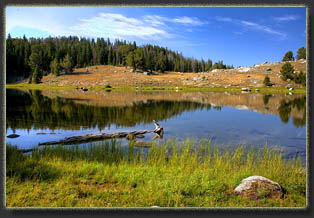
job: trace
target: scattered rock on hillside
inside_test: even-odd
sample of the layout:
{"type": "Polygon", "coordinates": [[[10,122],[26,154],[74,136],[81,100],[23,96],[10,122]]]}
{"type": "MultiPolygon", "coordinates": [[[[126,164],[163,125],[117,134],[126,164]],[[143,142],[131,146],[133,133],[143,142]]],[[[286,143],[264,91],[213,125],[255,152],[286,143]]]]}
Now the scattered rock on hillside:
{"type": "Polygon", "coordinates": [[[251,176],[247,178],[242,180],[240,184],[236,187],[234,191],[238,194],[251,200],[257,200],[263,198],[282,198],[284,193],[283,188],[277,183],[271,180],[261,176],[251,176]]]}
{"type": "Polygon", "coordinates": [[[251,70],[251,68],[249,67],[242,67],[238,69],[238,72],[247,72],[251,70]]]}
{"type": "Polygon", "coordinates": [[[210,72],[221,72],[225,70],[222,69],[214,69],[210,72]]]}
{"type": "Polygon", "coordinates": [[[306,63],[306,59],[298,59],[300,60],[296,60],[299,61],[301,63],[306,63]]]}
{"type": "Polygon", "coordinates": [[[197,81],[198,79],[198,77],[193,77],[192,79],[193,81],[197,81]]]}

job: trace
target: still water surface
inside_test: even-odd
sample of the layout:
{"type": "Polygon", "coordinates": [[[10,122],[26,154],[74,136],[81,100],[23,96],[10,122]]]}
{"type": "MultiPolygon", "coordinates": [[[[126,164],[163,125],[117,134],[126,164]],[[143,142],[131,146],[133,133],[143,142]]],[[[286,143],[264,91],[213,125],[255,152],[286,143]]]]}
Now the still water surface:
{"type": "MultiPolygon", "coordinates": [[[[245,93],[239,94],[204,92],[118,92],[92,91],[84,92],[80,90],[67,91],[27,90],[28,91],[6,89],[6,123],[7,135],[14,133],[19,134],[18,138],[6,138],[7,143],[23,148],[29,148],[36,147],[39,142],[43,142],[62,139],[69,136],[84,135],[90,133],[107,133],[138,130],[151,130],[155,128],[152,121],[155,120],[164,127],[165,132],[163,140],[175,138],[179,141],[189,138],[197,140],[204,138],[211,139],[212,144],[220,146],[253,145],[257,147],[266,145],[271,146],[277,146],[283,149],[288,156],[294,156],[298,151],[305,159],[306,143],[306,95],[289,95],[279,94],[267,95],[256,93],[245,93]]],[[[150,141],[155,134],[146,134],[143,140],[150,141]]],[[[121,139],[122,144],[127,145],[126,139],[121,139]]]]}

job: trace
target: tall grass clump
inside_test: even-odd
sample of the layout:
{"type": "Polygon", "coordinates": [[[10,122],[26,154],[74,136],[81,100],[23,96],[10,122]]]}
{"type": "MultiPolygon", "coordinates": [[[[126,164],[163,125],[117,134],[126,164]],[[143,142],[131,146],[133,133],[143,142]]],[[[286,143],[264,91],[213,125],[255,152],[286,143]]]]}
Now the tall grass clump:
{"type": "Polygon", "coordinates": [[[36,159],[47,158],[51,159],[58,158],[62,159],[64,161],[77,161],[81,160],[90,161],[94,161],[113,164],[114,163],[118,163],[126,158],[127,158],[127,153],[121,147],[116,140],[111,140],[109,141],[105,141],[98,143],[93,143],[82,145],[78,145],[66,146],[62,145],[52,146],[47,146],[36,149],[32,152],[32,158],[36,159]]]}
{"type": "Polygon", "coordinates": [[[62,206],[75,206],[86,207],[91,206],[104,207],[149,207],[155,205],[162,207],[236,207],[267,206],[290,207],[306,207],[306,173],[302,167],[300,155],[290,160],[285,158],[283,152],[277,149],[268,147],[258,148],[243,146],[224,148],[212,146],[209,140],[196,141],[188,139],[182,142],[173,139],[162,142],[153,142],[148,151],[144,153],[144,148],[135,149],[134,144],[130,143],[129,147],[122,147],[115,141],[105,141],[101,143],[81,146],[59,146],[45,147],[35,150],[31,155],[26,155],[19,152],[16,147],[7,146],[7,201],[9,205],[62,206]],[[257,201],[250,201],[235,194],[233,190],[243,179],[255,175],[263,176],[279,183],[286,192],[284,199],[264,199],[257,201]],[[32,184],[34,191],[30,192],[27,184],[32,184]],[[41,167],[35,168],[39,162],[41,167]]]}

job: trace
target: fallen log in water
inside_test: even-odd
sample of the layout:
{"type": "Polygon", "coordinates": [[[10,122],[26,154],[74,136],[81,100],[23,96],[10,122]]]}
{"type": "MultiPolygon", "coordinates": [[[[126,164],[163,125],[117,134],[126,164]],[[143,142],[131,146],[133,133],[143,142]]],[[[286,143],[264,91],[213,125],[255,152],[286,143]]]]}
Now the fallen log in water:
{"type": "Polygon", "coordinates": [[[112,133],[92,134],[88,134],[81,136],[76,136],[68,137],[58,141],[51,141],[37,144],[40,146],[43,145],[67,144],[82,143],[86,142],[97,141],[98,141],[106,139],[117,138],[121,138],[125,137],[129,134],[131,134],[135,136],[138,135],[142,135],[148,133],[153,132],[155,131],[143,130],[145,131],[141,131],[123,132],[112,133]]]}

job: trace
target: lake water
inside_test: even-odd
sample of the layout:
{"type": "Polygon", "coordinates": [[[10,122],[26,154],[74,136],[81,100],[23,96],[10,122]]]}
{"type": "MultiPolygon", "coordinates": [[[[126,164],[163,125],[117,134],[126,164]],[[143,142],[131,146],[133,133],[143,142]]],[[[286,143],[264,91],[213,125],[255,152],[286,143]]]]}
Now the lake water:
{"type": "MultiPolygon", "coordinates": [[[[211,139],[212,145],[223,146],[252,145],[257,147],[268,146],[276,146],[282,148],[288,156],[293,156],[299,151],[304,161],[306,152],[306,95],[292,95],[278,94],[266,95],[258,93],[243,93],[233,94],[229,93],[166,91],[151,92],[145,91],[131,91],[127,92],[117,91],[92,91],[72,90],[68,91],[62,90],[20,90],[6,89],[6,136],[15,133],[21,136],[17,138],[6,138],[6,142],[24,149],[35,147],[41,142],[59,140],[69,136],[84,135],[90,133],[107,133],[138,130],[154,130],[153,119],[164,127],[164,140],[175,138],[179,141],[189,138],[197,140],[204,138],[211,139]]],[[[150,141],[155,133],[148,133],[143,140],[150,141]]],[[[126,139],[120,139],[123,145],[127,144],[126,139]]]]}

